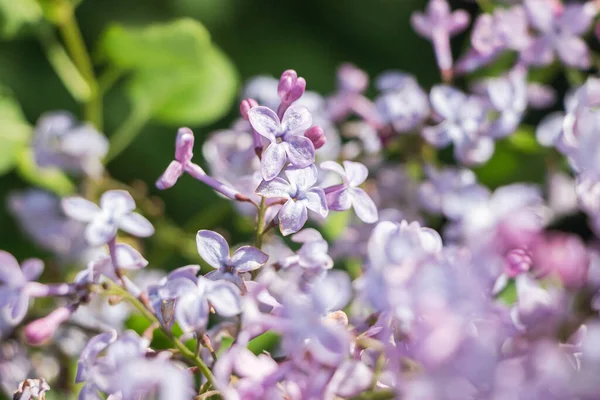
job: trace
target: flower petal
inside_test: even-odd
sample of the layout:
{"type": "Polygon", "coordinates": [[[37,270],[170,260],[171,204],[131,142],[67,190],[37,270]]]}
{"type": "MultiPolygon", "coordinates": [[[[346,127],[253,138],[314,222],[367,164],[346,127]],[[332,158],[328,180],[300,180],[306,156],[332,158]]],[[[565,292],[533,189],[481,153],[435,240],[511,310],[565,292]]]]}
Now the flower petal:
{"type": "Polygon", "coordinates": [[[422,134],[423,138],[429,143],[435,147],[439,148],[447,146],[451,142],[453,137],[456,137],[461,134],[460,129],[453,123],[449,121],[445,121],[435,126],[428,126],[422,129],[422,134]]]}
{"type": "Polygon", "coordinates": [[[233,264],[237,273],[248,272],[259,268],[267,262],[269,256],[257,248],[252,246],[242,246],[236,250],[230,260],[233,264]]]}
{"type": "Polygon", "coordinates": [[[134,210],[136,206],[133,198],[130,193],[124,190],[111,190],[104,193],[101,197],[100,201],[100,205],[103,210],[108,211],[117,215],[125,214],[134,210]]]}
{"type": "Polygon", "coordinates": [[[208,303],[204,297],[193,291],[192,291],[185,294],[177,300],[175,307],[175,318],[181,328],[185,332],[191,332],[204,330],[208,321],[209,311],[208,303]]]}
{"type": "Polygon", "coordinates": [[[459,113],[460,109],[467,100],[467,96],[462,92],[449,86],[441,85],[437,85],[432,88],[430,94],[430,100],[433,108],[437,114],[445,119],[454,120],[459,113]]]}
{"type": "Polygon", "coordinates": [[[25,259],[21,264],[21,269],[22,273],[27,281],[34,281],[38,279],[41,275],[44,269],[44,264],[42,260],[35,258],[25,259]]]}
{"type": "Polygon", "coordinates": [[[13,255],[5,251],[0,250],[0,283],[6,284],[10,286],[16,285],[24,283],[26,279],[24,275],[19,266],[18,262],[13,255]]]}
{"type": "Polygon", "coordinates": [[[343,163],[348,179],[350,186],[357,186],[363,183],[367,179],[368,175],[368,171],[367,167],[363,164],[358,162],[348,161],[344,161],[343,163]]]}
{"type": "Polygon", "coordinates": [[[291,164],[297,167],[306,167],[313,163],[315,159],[315,151],[314,146],[311,140],[303,136],[297,135],[289,135],[285,137],[286,147],[285,147],[288,158],[291,164]]]}
{"type": "Polygon", "coordinates": [[[268,107],[259,106],[251,108],[248,112],[249,121],[253,129],[261,135],[269,140],[269,141],[274,142],[276,137],[282,132],[280,121],[276,113],[268,107]]]}
{"type": "Polygon", "coordinates": [[[368,195],[365,191],[359,188],[348,188],[351,194],[352,204],[356,214],[363,222],[368,223],[375,223],[378,219],[378,211],[376,206],[372,199],[368,195]]]}
{"type": "Polygon", "coordinates": [[[327,200],[323,189],[319,188],[313,188],[305,193],[306,201],[306,207],[311,210],[317,213],[324,218],[328,215],[328,211],[327,200]]]}
{"type": "Polygon", "coordinates": [[[290,184],[284,178],[276,177],[269,181],[262,181],[256,190],[256,193],[261,196],[268,198],[290,198],[292,188],[290,184]]]}
{"type": "Polygon", "coordinates": [[[141,215],[137,213],[132,212],[121,217],[119,221],[119,227],[123,230],[137,237],[148,237],[154,234],[154,228],[152,224],[146,218],[141,215]]]}
{"type": "Polygon", "coordinates": [[[342,187],[335,191],[327,193],[326,196],[328,208],[335,211],[345,211],[351,208],[352,204],[352,200],[349,191],[350,188],[346,187],[342,187]]]}
{"type": "Polygon", "coordinates": [[[332,161],[325,161],[320,164],[320,168],[324,170],[331,171],[337,174],[342,178],[346,184],[348,180],[346,175],[346,171],[339,163],[332,161]]]}
{"type": "Polygon", "coordinates": [[[117,267],[130,270],[140,269],[148,265],[148,261],[135,249],[129,245],[119,243],[121,244],[117,244],[115,249],[116,255],[117,267]]]}
{"type": "Polygon", "coordinates": [[[556,144],[563,130],[563,123],[565,115],[563,112],[557,111],[559,112],[554,112],[547,115],[541,120],[537,127],[535,132],[537,141],[543,146],[550,147],[556,144]]]}
{"type": "Polygon", "coordinates": [[[346,360],[339,366],[331,380],[330,385],[333,389],[336,395],[344,398],[348,398],[359,395],[362,392],[368,389],[372,382],[373,378],[373,372],[362,362],[354,360],[346,360]]]}
{"type": "Polygon", "coordinates": [[[300,192],[304,192],[313,186],[317,182],[318,174],[317,168],[313,163],[310,166],[302,168],[291,166],[285,169],[285,175],[287,176],[288,180],[292,186],[296,186],[300,192]]]}
{"type": "Polygon", "coordinates": [[[100,208],[95,204],[87,200],[82,197],[68,197],[63,199],[61,203],[63,210],[67,216],[76,220],[83,222],[88,222],[92,221],[97,214],[101,212],[100,208]]]}
{"type": "Polygon", "coordinates": [[[216,281],[209,290],[207,295],[208,299],[211,304],[219,314],[225,317],[230,317],[241,313],[241,307],[240,292],[238,288],[232,284],[226,281],[216,281]]]}
{"type": "Polygon", "coordinates": [[[102,218],[93,220],[87,227],[85,231],[85,237],[88,243],[92,246],[99,246],[103,245],[107,243],[116,236],[117,230],[117,226],[113,224],[108,222],[102,218]]]}
{"type": "Polygon", "coordinates": [[[269,181],[276,177],[284,167],[287,160],[286,151],[286,145],[282,143],[278,143],[272,142],[265,150],[262,155],[261,166],[261,171],[263,179],[269,181]]]}
{"type": "Polygon", "coordinates": [[[541,32],[547,33],[551,30],[554,24],[554,15],[551,3],[545,0],[525,0],[524,4],[531,23],[535,28],[541,32]]]}
{"type": "Polygon", "coordinates": [[[284,236],[297,232],[303,227],[307,220],[307,211],[305,203],[301,201],[297,202],[295,200],[289,199],[283,206],[278,214],[280,230],[284,236]]]}
{"type": "Polygon", "coordinates": [[[312,126],[312,115],[306,107],[302,106],[292,105],[286,111],[282,119],[282,131],[289,135],[294,135],[303,134],[306,130],[312,126]]]}
{"type": "Polygon", "coordinates": [[[556,50],[560,58],[566,65],[577,68],[586,69],[591,66],[591,60],[589,50],[585,41],[581,38],[575,35],[563,34],[556,39],[555,44],[556,50]]]}
{"type": "Polygon", "coordinates": [[[224,267],[229,257],[229,246],[224,237],[216,232],[208,230],[200,230],[197,234],[196,239],[198,252],[202,259],[215,269],[219,269],[224,267]]]}

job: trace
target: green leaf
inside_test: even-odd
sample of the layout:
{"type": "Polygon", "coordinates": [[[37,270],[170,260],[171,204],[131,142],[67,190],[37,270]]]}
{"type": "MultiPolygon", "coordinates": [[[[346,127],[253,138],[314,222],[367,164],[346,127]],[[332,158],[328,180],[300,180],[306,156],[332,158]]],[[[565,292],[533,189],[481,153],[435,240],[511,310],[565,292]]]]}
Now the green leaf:
{"type": "Polygon", "coordinates": [[[100,55],[114,66],[124,69],[140,69],[171,68],[186,65],[197,65],[203,61],[206,53],[210,51],[211,47],[210,35],[203,25],[192,19],[182,19],[162,24],[155,24],[141,28],[130,28],[117,24],[109,25],[100,42],[100,55]]]}
{"type": "Polygon", "coordinates": [[[517,296],[516,285],[514,279],[511,279],[507,284],[503,290],[498,294],[497,299],[501,302],[507,305],[513,305],[517,300],[517,296]]]}
{"type": "Polygon", "coordinates": [[[15,166],[19,154],[23,151],[27,144],[31,135],[32,127],[27,123],[19,105],[13,97],[9,90],[0,86],[0,175],[7,173],[15,166]]]}
{"type": "Polygon", "coordinates": [[[513,148],[524,153],[538,153],[545,150],[541,146],[537,141],[535,137],[535,128],[531,126],[521,126],[518,130],[508,137],[508,141],[513,148]]]}
{"type": "Polygon", "coordinates": [[[0,37],[8,38],[12,38],[19,34],[26,25],[33,24],[39,21],[43,15],[42,10],[36,0],[0,0],[0,37]]]}
{"type": "Polygon", "coordinates": [[[33,159],[33,155],[30,149],[26,149],[18,154],[17,161],[17,172],[23,179],[36,186],[46,189],[55,193],[60,196],[64,196],[72,194],[76,192],[76,187],[67,176],[58,168],[39,168],[33,159]]]}
{"type": "Polygon", "coordinates": [[[199,125],[212,123],[226,114],[236,97],[238,84],[238,74],[228,58],[219,49],[213,48],[206,52],[202,65],[189,67],[182,66],[174,69],[155,69],[141,70],[134,74],[129,86],[129,94],[135,105],[147,108],[154,119],[165,124],[177,126],[184,125],[199,125]]]}
{"type": "Polygon", "coordinates": [[[279,343],[281,339],[279,335],[271,331],[267,331],[253,339],[248,343],[248,349],[255,354],[260,354],[264,352],[272,352],[279,343]]]}

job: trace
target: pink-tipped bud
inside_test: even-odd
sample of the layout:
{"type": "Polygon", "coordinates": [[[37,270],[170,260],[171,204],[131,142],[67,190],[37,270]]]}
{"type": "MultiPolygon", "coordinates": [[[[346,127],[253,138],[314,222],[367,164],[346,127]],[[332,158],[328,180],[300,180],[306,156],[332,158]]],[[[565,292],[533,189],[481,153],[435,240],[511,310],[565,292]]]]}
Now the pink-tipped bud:
{"type": "Polygon", "coordinates": [[[249,110],[253,108],[258,106],[258,102],[251,98],[250,98],[243,100],[240,104],[240,113],[243,119],[247,121],[249,120],[248,113],[249,110]]]}
{"type": "Polygon", "coordinates": [[[61,307],[56,309],[45,317],[36,320],[28,324],[25,328],[25,338],[30,345],[39,345],[49,340],[54,334],[59,326],[69,318],[74,310],[74,307],[61,307]]]}
{"type": "Polygon", "coordinates": [[[304,93],[306,89],[306,83],[305,79],[297,75],[296,71],[292,70],[287,70],[282,73],[279,81],[278,88],[278,95],[283,103],[288,105],[294,102],[300,98],[304,93]]]}
{"type": "Polygon", "coordinates": [[[169,165],[165,171],[156,182],[156,187],[161,190],[164,190],[174,186],[177,181],[183,173],[183,168],[182,164],[178,161],[172,161],[169,165]]]}
{"type": "Polygon", "coordinates": [[[337,78],[339,87],[344,91],[355,93],[361,93],[367,89],[369,81],[368,75],[363,71],[355,66],[349,63],[343,63],[339,68],[337,74],[337,78]]]}
{"type": "Polygon", "coordinates": [[[178,131],[176,141],[175,159],[183,164],[185,164],[191,160],[193,156],[194,135],[191,129],[187,128],[180,128],[178,131]]]}
{"type": "Polygon", "coordinates": [[[505,265],[505,272],[508,277],[514,278],[520,274],[526,272],[530,269],[532,264],[532,260],[530,252],[524,249],[514,249],[509,251],[505,257],[506,264],[505,265]]]}
{"type": "Polygon", "coordinates": [[[324,146],[326,142],[326,138],[324,132],[322,128],[318,126],[313,126],[307,130],[303,135],[308,138],[313,143],[315,150],[316,150],[324,146]]]}

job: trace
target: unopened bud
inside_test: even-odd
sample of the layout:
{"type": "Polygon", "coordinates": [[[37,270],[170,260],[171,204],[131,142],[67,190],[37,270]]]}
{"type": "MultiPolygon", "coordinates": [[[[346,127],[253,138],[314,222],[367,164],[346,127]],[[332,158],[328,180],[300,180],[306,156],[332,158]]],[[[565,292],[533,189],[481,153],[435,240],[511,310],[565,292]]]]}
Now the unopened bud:
{"type": "Polygon", "coordinates": [[[258,106],[258,102],[251,98],[250,98],[243,100],[240,104],[240,113],[243,119],[247,121],[249,120],[248,113],[249,110],[253,108],[258,106]]]}
{"type": "Polygon", "coordinates": [[[305,79],[297,75],[296,71],[292,70],[287,70],[283,72],[280,78],[278,86],[278,95],[283,103],[288,105],[294,102],[300,98],[304,94],[306,87],[306,83],[305,79]]]}
{"type": "Polygon", "coordinates": [[[184,164],[189,161],[190,161],[193,155],[194,135],[192,130],[184,127],[179,129],[177,134],[176,143],[175,159],[180,162],[184,164]]]}
{"type": "Polygon", "coordinates": [[[178,161],[172,161],[165,171],[156,182],[156,187],[161,190],[164,190],[174,186],[178,179],[182,176],[183,172],[183,168],[182,164],[178,161]]]}
{"type": "Polygon", "coordinates": [[[326,142],[326,138],[324,132],[322,128],[318,126],[313,126],[307,130],[304,134],[304,136],[311,140],[314,146],[315,150],[316,150],[324,146],[326,142]]]}
{"type": "Polygon", "coordinates": [[[35,320],[27,325],[24,330],[26,341],[32,345],[39,345],[49,340],[54,334],[59,326],[70,317],[74,310],[74,307],[60,307],[45,317],[35,320]]]}
{"type": "Polygon", "coordinates": [[[505,260],[506,261],[505,272],[508,277],[513,278],[522,273],[526,272],[530,269],[532,264],[532,260],[530,252],[524,249],[513,249],[506,255],[505,260]]]}

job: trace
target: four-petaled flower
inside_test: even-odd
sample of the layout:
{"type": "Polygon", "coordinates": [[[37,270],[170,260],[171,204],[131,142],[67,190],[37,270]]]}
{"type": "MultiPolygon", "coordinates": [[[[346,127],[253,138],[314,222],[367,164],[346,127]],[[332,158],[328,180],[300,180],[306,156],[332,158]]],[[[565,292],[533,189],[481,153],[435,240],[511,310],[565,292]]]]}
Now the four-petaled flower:
{"type": "Polygon", "coordinates": [[[283,235],[287,235],[297,232],[303,227],[307,220],[307,210],[309,209],[317,213],[324,218],[328,213],[327,201],[325,193],[322,188],[317,187],[313,187],[317,181],[318,175],[317,169],[313,164],[305,168],[289,167],[284,171],[287,181],[281,177],[276,177],[269,181],[263,181],[257,188],[256,193],[267,198],[282,198],[287,200],[278,214],[280,230],[283,235]]]}
{"type": "Polygon", "coordinates": [[[306,107],[292,106],[287,109],[281,121],[275,112],[267,107],[260,106],[252,108],[248,112],[249,121],[255,131],[269,140],[270,144],[262,154],[261,169],[263,179],[269,181],[276,177],[284,167],[287,161],[296,167],[303,168],[314,163],[315,151],[313,143],[307,138],[302,135],[312,124],[312,116],[306,107]]]}
{"type": "Polygon", "coordinates": [[[331,161],[326,161],[321,164],[321,168],[327,170],[337,173],[342,177],[343,183],[326,189],[327,202],[329,209],[337,211],[344,211],[353,207],[358,217],[363,221],[367,223],[375,223],[378,219],[378,213],[376,205],[364,190],[358,187],[365,181],[368,175],[368,169],[362,164],[357,162],[347,161],[343,161],[343,167],[338,163],[331,161]]]}
{"type": "Polygon", "coordinates": [[[146,237],[150,236],[154,233],[154,229],[151,223],[144,217],[137,213],[133,212],[136,206],[134,200],[128,192],[123,190],[111,190],[106,192],[101,196],[100,203],[100,207],[82,197],[70,197],[63,199],[62,204],[64,212],[70,217],[76,220],[88,223],[85,233],[85,236],[89,244],[93,246],[99,246],[107,243],[115,238],[118,228],[138,237],[146,237]]]}
{"type": "Polygon", "coordinates": [[[44,266],[41,260],[37,259],[29,259],[24,261],[20,268],[17,260],[9,253],[5,251],[0,251],[0,316],[3,316],[9,324],[14,325],[18,323],[25,317],[29,304],[29,300],[37,284],[30,282],[35,280],[41,275],[44,266]]]}
{"type": "Polygon", "coordinates": [[[207,230],[200,230],[197,234],[196,241],[199,254],[214,270],[204,276],[212,280],[218,280],[222,279],[232,282],[244,292],[246,291],[243,279],[241,274],[255,270],[259,268],[267,262],[268,255],[255,247],[251,246],[243,246],[239,248],[230,256],[229,246],[226,240],[219,234],[215,232],[207,230]]]}

